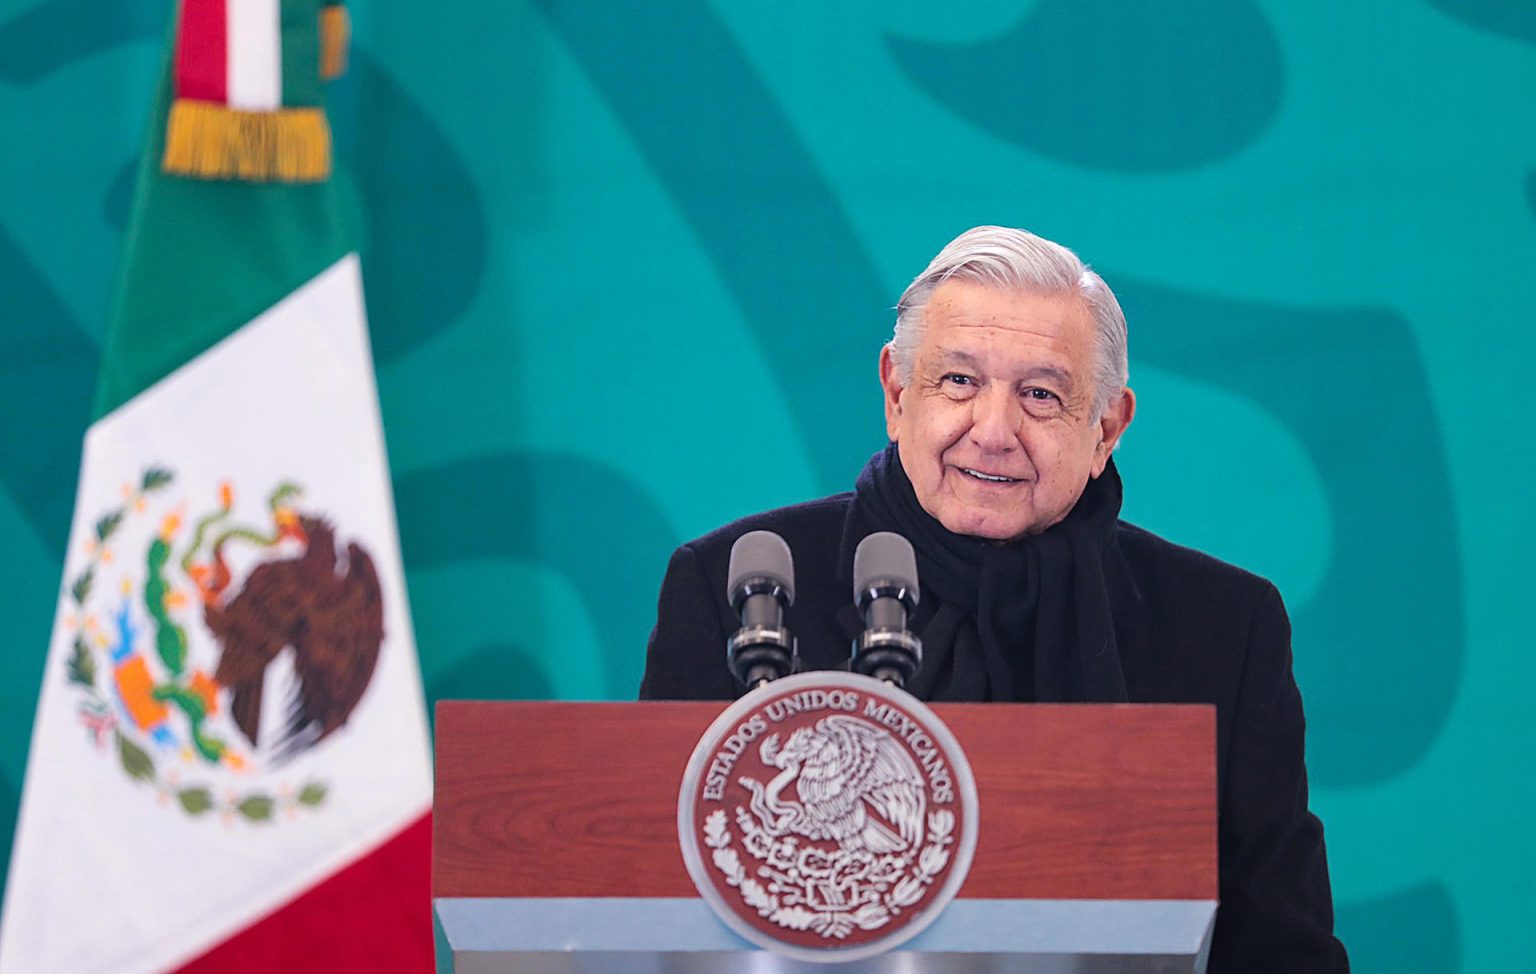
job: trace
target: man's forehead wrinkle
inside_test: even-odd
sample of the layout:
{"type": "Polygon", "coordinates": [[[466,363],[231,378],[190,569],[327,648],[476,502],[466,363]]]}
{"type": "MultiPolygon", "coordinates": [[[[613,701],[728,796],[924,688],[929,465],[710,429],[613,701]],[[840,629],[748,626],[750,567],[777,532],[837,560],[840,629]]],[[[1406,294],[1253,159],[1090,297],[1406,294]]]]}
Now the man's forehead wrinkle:
{"type": "Polygon", "coordinates": [[[1063,325],[1047,317],[1029,317],[956,314],[937,319],[931,325],[933,346],[938,350],[947,350],[959,353],[964,351],[949,342],[985,349],[1004,349],[1035,353],[1042,349],[1056,355],[1071,356],[1081,337],[1067,332],[1063,325]]]}
{"type": "Polygon", "coordinates": [[[1092,317],[1087,306],[1076,298],[1057,295],[1034,295],[1027,292],[1001,292],[986,288],[968,287],[950,291],[939,289],[934,292],[925,315],[929,320],[972,326],[1014,328],[1040,322],[1053,325],[1066,317],[1092,317]],[[1001,297],[1003,304],[993,303],[986,299],[1001,297]],[[1010,302],[1009,298],[1023,299],[1023,303],[1010,302]],[[988,303],[978,302],[977,297],[988,303]]]}

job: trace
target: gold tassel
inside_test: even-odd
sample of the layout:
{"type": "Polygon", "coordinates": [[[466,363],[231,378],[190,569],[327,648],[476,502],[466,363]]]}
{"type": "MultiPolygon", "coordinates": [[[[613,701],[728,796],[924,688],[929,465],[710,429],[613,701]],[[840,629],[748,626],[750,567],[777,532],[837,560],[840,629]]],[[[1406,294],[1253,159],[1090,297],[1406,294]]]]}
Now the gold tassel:
{"type": "Polygon", "coordinates": [[[167,125],[166,148],[162,165],[166,173],[197,178],[254,181],[312,182],[327,180],[331,171],[330,129],[323,111],[318,108],[289,108],[263,112],[233,109],[218,103],[179,98],[172,104],[167,125]]]}
{"type": "Polygon", "coordinates": [[[340,3],[322,7],[320,15],[321,64],[320,75],[323,80],[332,80],[343,74],[346,69],[349,45],[350,27],[349,15],[346,7],[340,3]]]}

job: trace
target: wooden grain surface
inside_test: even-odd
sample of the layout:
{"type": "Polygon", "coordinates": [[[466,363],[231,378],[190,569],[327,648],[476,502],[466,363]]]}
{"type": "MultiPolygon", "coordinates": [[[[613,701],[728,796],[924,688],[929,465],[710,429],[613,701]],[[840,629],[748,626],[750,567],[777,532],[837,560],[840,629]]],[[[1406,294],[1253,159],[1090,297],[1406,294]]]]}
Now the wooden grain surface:
{"type": "MultiPolygon", "coordinates": [[[[695,743],[724,705],[711,703],[441,702],[437,707],[433,874],[434,897],[695,896],[676,838],[676,805],[683,771],[695,743]]],[[[1217,895],[1213,708],[1206,705],[935,705],[964,748],[977,778],[983,831],[961,898],[1211,899],[1217,895]]]]}

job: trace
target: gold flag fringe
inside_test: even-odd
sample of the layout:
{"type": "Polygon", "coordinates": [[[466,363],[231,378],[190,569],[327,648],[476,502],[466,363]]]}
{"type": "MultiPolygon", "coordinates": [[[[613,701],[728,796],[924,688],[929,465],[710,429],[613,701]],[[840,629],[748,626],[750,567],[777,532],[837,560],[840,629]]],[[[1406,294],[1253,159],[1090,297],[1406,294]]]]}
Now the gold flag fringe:
{"type": "Polygon", "coordinates": [[[331,137],[324,111],[318,108],[289,108],[272,111],[243,111],[212,102],[178,98],[172,105],[167,125],[166,147],[162,165],[164,172],[197,178],[254,181],[313,182],[327,180],[331,171],[331,137]]]}
{"type": "Polygon", "coordinates": [[[349,15],[346,7],[339,3],[323,7],[320,12],[320,26],[321,60],[320,75],[323,80],[332,80],[343,74],[347,65],[350,31],[349,15]]]}

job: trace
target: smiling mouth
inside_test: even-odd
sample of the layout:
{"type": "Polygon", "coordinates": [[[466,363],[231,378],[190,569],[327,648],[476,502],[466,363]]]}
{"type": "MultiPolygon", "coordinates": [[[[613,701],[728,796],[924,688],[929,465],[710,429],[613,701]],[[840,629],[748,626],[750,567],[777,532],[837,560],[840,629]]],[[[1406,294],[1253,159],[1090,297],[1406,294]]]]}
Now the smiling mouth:
{"type": "Polygon", "coordinates": [[[1014,478],[993,474],[986,473],[971,468],[959,467],[958,469],[969,477],[986,483],[1009,484],[1021,482],[1020,478],[1014,478]]]}

